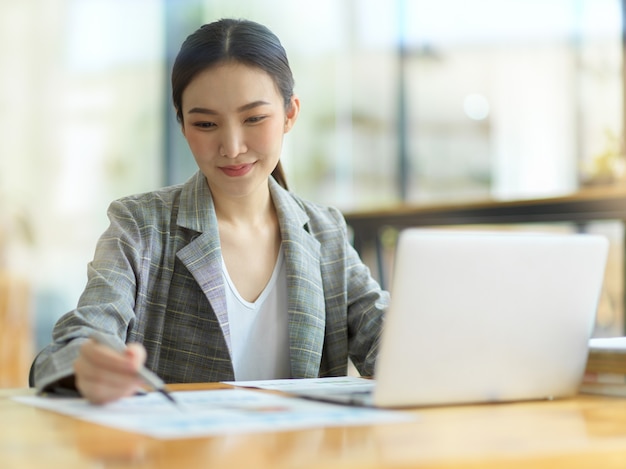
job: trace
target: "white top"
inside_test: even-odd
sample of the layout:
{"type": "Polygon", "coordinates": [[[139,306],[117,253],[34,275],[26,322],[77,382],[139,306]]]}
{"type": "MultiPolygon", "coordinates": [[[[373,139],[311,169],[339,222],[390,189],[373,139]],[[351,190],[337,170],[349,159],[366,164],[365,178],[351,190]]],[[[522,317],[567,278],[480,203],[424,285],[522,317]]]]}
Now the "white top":
{"type": "Polygon", "coordinates": [[[228,273],[224,260],[222,259],[223,274],[225,282],[226,302],[230,328],[232,359],[234,368],[235,380],[252,380],[290,378],[290,363],[288,333],[287,286],[283,251],[281,246],[275,267],[268,284],[254,303],[244,300],[237,290],[228,273]]]}

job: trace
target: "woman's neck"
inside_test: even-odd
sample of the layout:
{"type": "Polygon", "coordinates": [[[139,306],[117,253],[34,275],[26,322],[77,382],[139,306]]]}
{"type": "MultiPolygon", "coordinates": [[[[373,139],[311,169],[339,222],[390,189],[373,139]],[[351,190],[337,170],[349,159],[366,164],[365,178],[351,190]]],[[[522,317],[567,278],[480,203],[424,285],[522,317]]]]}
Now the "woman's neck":
{"type": "Polygon", "coordinates": [[[251,226],[268,224],[268,219],[275,219],[275,212],[268,185],[265,190],[256,192],[256,193],[240,197],[230,197],[219,194],[213,194],[213,201],[217,218],[220,223],[227,223],[232,226],[244,225],[251,226]]]}

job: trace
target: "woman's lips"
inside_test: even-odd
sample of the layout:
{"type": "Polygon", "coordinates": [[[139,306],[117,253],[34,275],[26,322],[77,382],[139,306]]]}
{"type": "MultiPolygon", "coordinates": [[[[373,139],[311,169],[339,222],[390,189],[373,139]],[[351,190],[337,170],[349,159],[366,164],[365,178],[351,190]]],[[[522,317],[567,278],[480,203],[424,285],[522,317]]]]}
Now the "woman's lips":
{"type": "Polygon", "coordinates": [[[219,168],[228,176],[233,177],[239,177],[244,175],[248,173],[252,168],[254,164],[243,164],[239,165],[234,165],[222,167],[219,168]]]}

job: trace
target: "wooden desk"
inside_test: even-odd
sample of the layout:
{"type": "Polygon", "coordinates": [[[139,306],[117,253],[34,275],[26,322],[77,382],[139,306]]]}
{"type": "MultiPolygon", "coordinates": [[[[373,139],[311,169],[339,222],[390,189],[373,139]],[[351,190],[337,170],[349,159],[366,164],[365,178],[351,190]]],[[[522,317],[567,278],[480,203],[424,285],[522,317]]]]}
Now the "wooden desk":
{"type": "MultiPolygon", "coordinates": [[[[163,441],[102,427],[13,402],[9,396],[31,392],[26,390],[0,390],[0,467],[13,469],[88,468],[122,469],[133,468],[228,468],[290,469],[457,468],[568,468],[624,468],[626,464],[626,399],[584,396],[564,400],[505,404],[441,407],[413,410],[420,418],[412,423],[358,427],[320,428],[300,431],[252,434],[163,441]]],[[[226,387],[218,384],[177,386],[178,389],[201,389],[226,387]]]]}

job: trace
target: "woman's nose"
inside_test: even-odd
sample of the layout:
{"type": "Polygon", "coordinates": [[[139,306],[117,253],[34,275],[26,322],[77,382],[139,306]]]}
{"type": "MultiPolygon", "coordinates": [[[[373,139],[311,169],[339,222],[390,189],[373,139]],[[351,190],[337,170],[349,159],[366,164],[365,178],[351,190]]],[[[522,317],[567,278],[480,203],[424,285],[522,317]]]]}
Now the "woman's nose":
{"type": "Polygon", "coordinates": [[[241,154],[246,152],[247,148],[245,144],[243,133],[238,129],[234,129],[224,129],[219,150],[221,156],[225,156],[231,158],[235,158],[241,154]]]}

